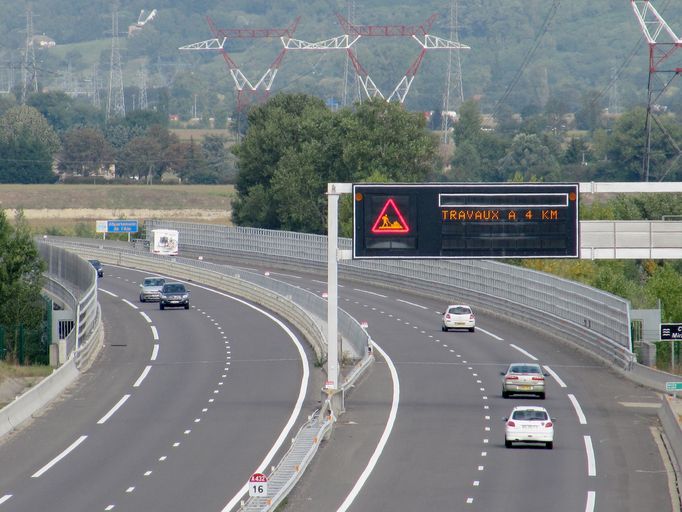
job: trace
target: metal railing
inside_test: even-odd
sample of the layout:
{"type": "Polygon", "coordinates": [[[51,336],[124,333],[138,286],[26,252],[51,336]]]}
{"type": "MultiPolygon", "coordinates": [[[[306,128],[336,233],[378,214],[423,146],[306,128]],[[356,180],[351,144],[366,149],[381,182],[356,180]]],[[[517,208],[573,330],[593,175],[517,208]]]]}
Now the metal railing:
{"type": "Polygon", "coordinates": [[[59,298],[74,311],[75,319],[75,326],[66,339],[66,346],[67,358],[73,356],[79,369],[84,369],[89,364],[101,343],[103,338],[103,332],[101,318],[101,312],[97,298],[97,276],[92,265],[79,256],[45,241],[40,241],[37,246],[41,256],[47,263],[47,273],[46,290],[59,298]]]}

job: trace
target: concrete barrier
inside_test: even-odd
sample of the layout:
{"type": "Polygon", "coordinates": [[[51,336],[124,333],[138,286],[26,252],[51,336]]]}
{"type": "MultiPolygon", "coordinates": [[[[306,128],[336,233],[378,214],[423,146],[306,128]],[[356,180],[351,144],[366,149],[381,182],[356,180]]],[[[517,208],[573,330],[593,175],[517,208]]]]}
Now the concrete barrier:
{"type": "Polygon", "coordinates": [[[69,361],[12,402],[0,410],[0,437],[10,432],[32,417],[35,413],[55,398],[69,385],[74,382],[80,374],[72,357],[69,361]]]}

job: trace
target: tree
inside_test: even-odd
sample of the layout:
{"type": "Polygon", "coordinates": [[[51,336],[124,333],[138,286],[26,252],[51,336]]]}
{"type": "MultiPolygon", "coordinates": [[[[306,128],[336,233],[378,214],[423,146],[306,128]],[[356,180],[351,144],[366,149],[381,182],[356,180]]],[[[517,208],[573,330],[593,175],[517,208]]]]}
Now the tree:
{"type": "Polygon", "coordinates": [[[513,140],[508,152],[500,162],[500,171],[508,179],[516,174],[522,178],[522,181],[531,181],[538,178],[550,181],[554,180],[558,177],[559,165],[556,159],[547,145],[543,144],[540,138],[536,135],[518,134],[513,140]]]}
{"type": "Polygon", "coordinates": [[[60,147],[59,137],[45,119],[35,108],[27,106],[18,106],[9,109],[0,119],[0,183],[47,183],[56,182],[57,176],[52,171],[53,159],[60,147]]]}
{"type": "Polygon", "coordinates": [[[85,176],[97,175],[100,169],[113,163],[114,151],[100,130],[96,128],[75,128],[68,131],[62,136],[62,149],[59,164],[60,170],[85,176]]]}
{"type": "Polygon", "coordinates": [[[132,139],[118,154],[116,158],[116,172],[117,176],[137,179],[152,182],[155,177],[159,177],[163,166],[162,149],[157,140],[150,137],[143,136],[132,139]]]}
{"type": "Polygon", "coordinates": [[[478,103],[472,100],[468,100],[461,105],[457,122],[454,124],[453,133],[455,144],[458,145],[464,142],[471,142],[475,143],[480,137],[481,132],[482,122],[478,103]]]}
{"type": "Polygon", "coordinates": [[[27,224],[21,211],[17,215],[14,228],[10,225],[4,211],[0,209],[0,323],[5,329],[6,336],[5,340],[9,361],[16,361],[18,354],[18,345],[21,328],[33,329],[40,326],[43,318],[43,306],[41,295],[44,279],[42,274],[45,269],[45,263],[40,256],[27,224]]]}
{"type": "Polygon", "coordinates": [[[356,110],[346,109],[333,113],[318,99],[303,95],[280,95],[249,111],[249,128],[242,142],[232,150],[238,159],[239,171],[236,182],[237,198],[233,206],[233,218],[236,224],[276,229],[295,229],[299,231],[322,233],[326,227],[326,182],[360,181],[374,173],[379,173],[390,181],[421,182],[438,166],[437,137],[426,130],[423,116],[407,112],[399,105],[380,100],[368,101],[356,106],[356,110]]]}

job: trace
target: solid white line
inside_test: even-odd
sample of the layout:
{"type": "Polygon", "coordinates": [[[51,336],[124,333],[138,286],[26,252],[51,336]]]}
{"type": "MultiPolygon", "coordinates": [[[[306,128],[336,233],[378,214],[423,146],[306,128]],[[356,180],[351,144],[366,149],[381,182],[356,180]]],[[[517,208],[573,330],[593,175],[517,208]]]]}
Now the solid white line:
{"type": "MultiPolygon", "coordinates": [[[[192,287],[199,288],[211,291],[211,292],[238,302],[262,314],[267,317],[275,323],[287,334],[298,350],[299,356],[301,360],[302,370],[299,392],[295,405],[288,420],[277,439],[255,472],[263,472],[269,467],[272,460],[285,442],[289,441],[289,435],[296,423],[306,397],[310,370],[307,355],[301,342],[290,328],[273,315],[262,309],[234,296],[192,283],[192,287]]],[[[249,487],[246,481],[242,488],[238,490],[236,495],[229,501],[222,510],[222,512],[229,512],[237,505],[248,491],[249,487]]]]}
{"type": "Polygon", "coordinates": [[[153,348],[153,351],[150,359],[151,361],[155,361],[158,355],[159,349],[159,345],[157,344],[155,344],[153,348]]]}
{"type": "Polygon", "coordinates": [[[140,312],[141,316],[149,323],[153,322],[152,321],[150,317],[144,312],[140,312]]]}
{"type": "Polygon", "coordinates": [[[585,512],[593,512],[595,508],[596,496],[596,495],[595,491],[588,491],[587,496],[587,501],[586,503],[585,512]]]}
{"type": "Polygon", "coordinates": [[[580,424],[584,425],[587,423],[586,418],[579,403],[573,394],[568,394],[567,396],[573,405],[577,413],[580,424]]]}
{"type": "Polygon", "coordinates": [[[145,368],[140,376],[134,384],[133,387],[139,387],[149,372],[151,368],[151,366],[149,365],[145,367],[145,368]]]}
{"type": "Polygon", "coordinates": [[[156,327],[152,325],[153,326],[150,326],[153,336],[154,341],[155,340],[159,340],[159,337],[158,332],[156,327]]]}
{"type": "Polygon", "coordinates": [[[130,394],[126,394],[120,399],[118,403],[114,405],[110,411],[97,422],[97,424],[104,424],[130,397],[131,395],[130,394]]]}
{"type": "Polygon", "coordinates": [[[67,448],[59,455],[38,471],[32,475],[32,478],[38,478],[41,476],[71,452],[83,442],[88,437],[84,434],[67,448]]]}
{"type": "Polygon", "coordinates": [[[588,476],[596,476],[596,470],[595,457],[591,437],[588,435],[584,435],[584,441],[587,455],[588,467],[588,476]]]}
{"type": "Polygon", "coordinates": [[[367,465],[363,472],[351,491],[336,512],[343,512],[348,510],[366,482],[377,463],[390,436],[397,414],[398,407],[400,399],[400,385],[397,371],[390,357],[385,353],[381,347],[374,343],[373,345],[379,352],[386,361],[390,371],[393,382],[393,396],[391,408],[387,423],[378,444],[367,465]]]}
{"type": "Polygon", "coordinates": [[[366,290],[354,288],[353,290],[359,292],[368,294],[384,298],[387,298],[387,296],[381,294],[366,290]]]}
{"type": "Polygon", "coordinates": [[[429,308],[415,303],[400,299],[395,299],[399,302],[400,302],[413,306],[414,306],[425,310],[429,308]]]}
{"type": "Polygon", "coordinates": [[[494,337],[492,338],[496,339],[500,341],[503,341],[503,338],[493,333],[479,327],[476,327],[477,330],[482,332],[489,336],[494,337]]]}
{"type": "Polygon", "coordinates": [[[0,504],[2,504],[9,500],[12,496],[11,494],[9,494],[2,496],[0,499],[0,504]]]}
{"type": "Polygon", "coordinates": [[[133,308],[137,310],[138,308],[139,310],[138,306],[132,303],[126,299],[123,299],[123,302],[127,304],[133,308]]]}
{"type": "Polygon", "coordinates": [[[537,361],[538,359],[534,356],[528,352],[523,349],[519,347],[514,344],[510,344],[510,346],[533,360],[537,361]]]}
{"type": "Polygon", "coordinates": [[[118,295],[114,294],[115,293],[109,291],[102,288],[98,288],[98,290],[113,297],[118,297],[118,295]]]}
{"type": "Polygon", "coordinates": [[[562,388],[566,388],[567,386],[557,374],[548,366],[544,366],[544,368],[556,381],[562,388]]]}

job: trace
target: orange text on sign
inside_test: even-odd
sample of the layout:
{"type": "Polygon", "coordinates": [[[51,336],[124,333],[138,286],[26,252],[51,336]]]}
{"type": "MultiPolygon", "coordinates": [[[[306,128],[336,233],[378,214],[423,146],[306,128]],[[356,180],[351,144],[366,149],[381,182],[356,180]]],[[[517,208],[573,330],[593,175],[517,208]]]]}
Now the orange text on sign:
{"type": "Polygon", "coordinates": [[[559,215],[558,210],[552,209],[530,210],[532,209],[520,210],[475,209],[441,209],[442,221],[531,221],[535,220],[548,221],[555,221],[559,220],[559,215]]]}

